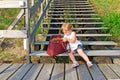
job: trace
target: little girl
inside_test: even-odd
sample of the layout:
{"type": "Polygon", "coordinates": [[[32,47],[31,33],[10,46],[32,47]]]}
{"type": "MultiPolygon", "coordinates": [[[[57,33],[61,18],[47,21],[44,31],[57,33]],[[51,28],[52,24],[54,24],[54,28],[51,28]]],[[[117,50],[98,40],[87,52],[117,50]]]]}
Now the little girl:
{"type": "MultiPolygon", "coordinates": [[[[69,50],[68,54],[73,63],[73,65],[71,66],[75,67],[79,66],[79,64],[76,60],[74,56],[74,53],[77,51],[80,56],[86,61],[88,67],[92,67],[93,64],[92,64],[85,53],[83,52],[82,47],[82,43],[81,42],[77,40],[76,35],[76,33],[72,31],[72,27],[74,27],[69,23],[64,23],[61,28],[61,29],[64,34],[63,42],[64,40],[64,42],[68,42],[70,47],[70,52],[69,50]]],[[[67,47],[68,47],[68,46],[67,45],[67,47]]]]}

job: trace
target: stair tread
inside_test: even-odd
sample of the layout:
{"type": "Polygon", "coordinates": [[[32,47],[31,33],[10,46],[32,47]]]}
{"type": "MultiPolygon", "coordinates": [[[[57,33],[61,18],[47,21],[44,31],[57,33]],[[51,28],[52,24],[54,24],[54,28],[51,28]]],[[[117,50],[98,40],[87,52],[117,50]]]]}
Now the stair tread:
{"type": "MultiPolygon", "coordinates": [[[[73,28],[73,30],[96,30],[105,29],[109,29],[106,27],[97,28],[95,27],[89,27],[87,28],[73,28]]],[[[58,30],[62,28],[44,28],[42,29],[51,30],[49,29],[54,30],[58,30]]]]}
{"type": "MultiPolygon", "coordinates": [[[[72,22],[71,24],[105,24],[102,22],[73,22],[75,23],[72,22]]],[[[65,22],[50,22],[52,23],[49,22],[47,23],[42,23],[45,24],[63,24],[65,22]]]]}
{"type": "MultiPolygon", "coordinates": [[[[112,41],[81,41],[83,45],[116,45],[118,44],[112,41]]],[[[44,44],[48,45],[49,41],[45,41],[43,42],[36,42],[34,43],[35,45],[44,44]]]]}
{"type": "MultiPolygon", "coordinates": [[[[89,56],[120,56],[120,50],[84,50],[85,53],[89,56]]],[[[35,51],[31,52],[30,56],[35,56],[33,55],[42,56],[49,56],[46,51],[35,51]]],[[[68,56],[68,54],[67,53],[63,53],[63,54],[56,55],[59,56],[68,56]]],[[[78,54],[74,54],[76,56],[80,56],[78,54]]]]}
{"type": "Polygon", "coordinates": [[[90,5],[90,3],[76,3],[78,4],[70,3],[64,3],[60,4],[50,4],[53,5],[90,5]]]}
{"type": "Polygon", "coordinates": [[[49,10],[56,9],[65,9],[63,10],[68,9],[73,9],[71,10],[76,9],[94,9],[91,7],[89,8],[49,8],[49,10]]]}
{"type": "MultiPolygon", "coordinates": [[[[110,34],[76,34],[76,36],[86,37],[89,36],[95,36],[93,37],[98,36],[96,37],[101,36],[113,36],[110,34]]],[[[37,34],[40,36],[48,36],[57,35],[59,34],[37,34]]],[[[63,35],[62,33],[61,35],[63,35]]]]}
{"type": "Polygon", "coordinates": [[[95,12],[95,10],[89,10],[85,11],[87,10],[84,10],[80,11],[48,11],[49,13],[52,12],[58,13],[63,12],[73,12],[71,13],[76,12],[95,12]]]}
{"type": "Polygon", "coordinates": [[[64,20],[62,19],[68,20],[73,19],[78,20],[87,19],[85,20],[92,19],[102,19],[100,18],[44,18],[48,20],[49,19],[56,19],[61,20],[59,19],[64,20]]]}
{"type": "Polygon", "coordinates": [[[83,14],[79,13],[81,14],[77,14],[71,13],[73,14],[47,14],[47,16],[98,16],[98,14],[90,14],[92,13],[88,14],[83,14]]]}
{"type": "MultiPolygon", "coordinates": [[[[92,7],[92,5],[77,5],[74,7],[92,7]]],[[[67,8],[66,6],[62,5],[51,5],[51,7],[60,7],[67,8]]],[[[73,5],[69,6],[68,8],[73,7],[75,6],[73,5]]]]}

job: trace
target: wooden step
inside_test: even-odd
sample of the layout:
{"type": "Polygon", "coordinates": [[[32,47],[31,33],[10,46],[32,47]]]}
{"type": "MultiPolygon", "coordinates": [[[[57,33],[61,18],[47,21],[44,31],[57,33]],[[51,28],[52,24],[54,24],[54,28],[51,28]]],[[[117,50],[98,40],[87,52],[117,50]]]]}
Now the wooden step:
{"type": "MultiPolygon", "coordinates": [[[[89,56],[120,56],[120,50],[84,50],[85,53],[89,56]]],[[[49,56],[46,51],[34,51],[30,53],[30,56],[49,56]]],[[[59,56],[68,56],[68,54],[67,53],[63,53],[63,54],[56,55],[59,56]]],[[[78,54],[74,54],[76,56],[80,56],[78,54]]]]}
{"type": "Polygon", "coordinates": [[[51,3],[62,3],[60,2],[67,3],[71,3],[69,2],[74,3],[80,3],[78,2],[82,3],[89,2],[87,1],[67,1],[63,0],[65,1],[60,0],[62,1],[57,2],[59,1],[54,1],[51,3]]]}
{"type": "MultiPolygon", "coordinates": [[[[112,41],[81,41],[83,45],[116,45],[118,44],[112,41]]],[[[33,44],[38,45],[48,45],[49,41],[44,41],[46,42],[36,42],[33,44]]]]}
{"type": "Polygon", "coordinates": [[[81,11],[48,11],[48,13],[63,13],[67,12],[68,14],[68,12],[73,13],[78,13],[87,12],[85,13],[89,12],[87,13],[91,12],[95,12],[95,10],[81,10],[83,11],[79,10],[81,11]]]}
{"type": "Polygon", "coordinates": [[[91,5],[88,3],[75,3],[77,4],[73,3],[65,3],[61,4],[50,4],[53,5],[91,5]]]}
{"type": "MultiPolygon", "coordinates": [[[[76,34],[76,36],[85,37],[92,37],[90,36],[94,37],[98,37],[107,36],[113,36],[110,34],[76,34]]],[[[38,36],[50,36],[57,35],[59,34],[38,34],[38,36]]],[[[61,35],[63,35],[62,33],[61,35]]]]}
{"type": "Polygon", "coordinates": [[[78,14],[73,14],[75,13],[71,14],[47,14],[47,16],[98,16],[98,14],[80,14],[82,13],[78,14]]]}
{"type": "Polygon", "coordinates": [[[73,10],[78,10],[76,9],[81,10],[85,10],[83,9],[88,10],[94,9],[92,8],[49,8],[49,10],[58,10],[58,9],[62,10],[60,9],[65,10],[70,10],[68,9],[73,10]]]}
{"type": "Polygon", "coordinates": [[[102,18],[45,18],[47,21],[48,19],[55,20],[100,20],[102,18]]]}
{"type": "MultiPolygon", "coordinates": [[[[93,27],[89,27],[87,28],[73,28],[73,30],[97,30],[108,29],[107,27],[99,27],[101,28],[93,27]]],[[[62,28],[42,28],[45,30],[60,30],[62,28]]]]}
{"type": "MultiPolygon", "coordinates": [[[[105,24],[102,22],[77,22],[73,23],[70,24],[81,24],[83,25],[84,24],[105,24]]],[[[49,24],[47,25],[53,24],[57,24],[55,25],[59,24],[63,24],[63,22],[52,22],[50,23],[42,23],[45,24],[49,24]]]]}
{"type": "Polygon", "coordinates": [[[72,8],[76,7],[80,8],[81,7],[92,7],[92,5],[77,5],[65,6],[61,5],[57,6],[57,5],[52,6],[52,5],[49,7],[54,8],[58,8],[56,7],[60,8],[58,7],[65,8],[72,8]]]}

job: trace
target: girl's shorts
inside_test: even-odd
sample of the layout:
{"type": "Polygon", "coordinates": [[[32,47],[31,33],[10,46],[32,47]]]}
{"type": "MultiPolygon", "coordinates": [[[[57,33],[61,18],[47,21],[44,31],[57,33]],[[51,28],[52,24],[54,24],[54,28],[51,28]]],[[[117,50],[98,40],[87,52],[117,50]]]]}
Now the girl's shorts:
{"type": "Polygon", "coordinates": [[[83,45],[79,44],[77,48],[78,49],[83,49],[83,45]]]}

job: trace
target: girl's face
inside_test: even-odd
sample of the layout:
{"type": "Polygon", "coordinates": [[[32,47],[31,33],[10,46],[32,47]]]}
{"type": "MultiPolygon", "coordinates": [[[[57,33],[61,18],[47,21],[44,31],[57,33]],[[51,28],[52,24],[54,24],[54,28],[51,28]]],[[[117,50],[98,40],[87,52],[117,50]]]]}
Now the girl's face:
{"type": "Polygon", "coordinates": [[[62,32],[66,35],[70,35],[72,31],[73,30],[65,30],[62,32]]]}

